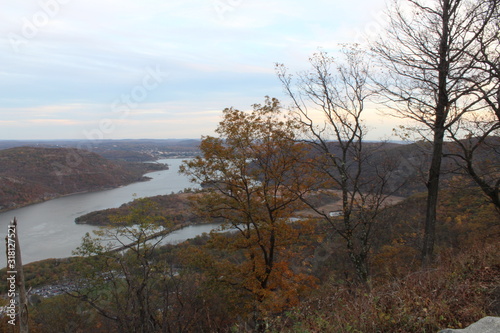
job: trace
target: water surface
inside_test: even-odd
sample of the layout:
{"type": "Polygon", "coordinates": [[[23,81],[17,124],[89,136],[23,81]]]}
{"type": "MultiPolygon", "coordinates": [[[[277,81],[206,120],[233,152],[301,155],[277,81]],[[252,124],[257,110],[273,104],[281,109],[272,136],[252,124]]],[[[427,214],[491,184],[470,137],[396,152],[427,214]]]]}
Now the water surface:
{"type": "MultiPolygon", "coordinates": [[[[170,166],[169,170],[157,171],[147,174],[152,180],[145,182],[141,182],[118,188],[104,191],[76,194],[67,196],[9,211],[0,214],[0,235],[7,235],[7,225],[15,216],[18,221],[18,232],[20,240],[23,264],[50,258],[64,258],[72,255],[72,251],[80,245],[83,236],[98,227],[86,225],[79,225],[74,223],[75,218],[84,214],[98,210],[117,207],[138,197],[146,197],[165,194],[175,193],[188,187],[195,187],[185,176],[178,173],[178,169],[183,160],[180,159],[165,159],[158,162],[166,163],[170,166]]],[[[177,242],[194,237],[204,232],[210,231],[211,226],[201,225],[184,228],[168,236],[169,241],[177,242]]],[[[0,256],[0,267],[6,267],[5,249],[0,256]]]]}

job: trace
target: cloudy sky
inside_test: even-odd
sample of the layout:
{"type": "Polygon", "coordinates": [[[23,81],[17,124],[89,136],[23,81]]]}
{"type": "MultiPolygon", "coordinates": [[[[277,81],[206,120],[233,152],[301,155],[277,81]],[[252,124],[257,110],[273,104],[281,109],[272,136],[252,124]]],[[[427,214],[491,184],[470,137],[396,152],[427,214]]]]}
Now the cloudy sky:
{"type": "MultiPolygon", "coordinates": [[[[281,85],[274,72],[274,63],[285,63],[293,72],[307,68],[307,58],[319,49],[335,52],[339,43],[361,42],[364,35],[375,35],[380,26],[381,11],[385,8],[385,0],[267,0],[140,0],[32,0],[14,1],[0,0],[0,33],[2,37],[0,60],[0,139],[50,139],[197,138],[205,134],[212,134],[225,107],[233,106],[239,109],[249,109],[251,104],[262,102],[266,95],[279,98],[286,104],[281,85]]],[[[373,111],[369,118],[369,125],[373,127],[371,139],[381,138],[394,127],[391,120],[383,120],[373,111]]]]}

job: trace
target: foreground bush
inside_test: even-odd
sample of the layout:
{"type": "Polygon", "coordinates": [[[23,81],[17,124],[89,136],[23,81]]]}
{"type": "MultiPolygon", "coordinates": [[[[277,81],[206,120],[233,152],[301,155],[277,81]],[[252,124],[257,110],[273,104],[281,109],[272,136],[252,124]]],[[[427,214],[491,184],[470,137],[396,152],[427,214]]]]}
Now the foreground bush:
{"type": "Polygon", "coordinates": [[[473,248],[461,253],[452,255],[448,250],[441,253],[434,268],[409,274],[403,278],[374,282],[371,288],[365,287],[354,288],[344,284],[333,281],[324,284],[317,294],[301,306],[285,314],[270,324],[271,331],[278,332],[430,332],[435,332],[445,327],[456,328],[465,327],[487,315],[500,316],[499,299],[500,271],[500,244],[476,244],[473,248]]]}

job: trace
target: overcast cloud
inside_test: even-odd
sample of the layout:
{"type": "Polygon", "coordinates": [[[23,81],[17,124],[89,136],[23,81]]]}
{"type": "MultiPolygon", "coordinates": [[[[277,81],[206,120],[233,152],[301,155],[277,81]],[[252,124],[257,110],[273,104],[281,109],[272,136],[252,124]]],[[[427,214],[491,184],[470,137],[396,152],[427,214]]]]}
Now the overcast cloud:
{"type": "MultiPolygon", "coordinates": [[[[360,42],[363,34],[376,34],[380,15],[385,6],[383,0],[342,1],[304,0],[188,0],[184,1],[152,0],[66,0],[12,1],[0,0],[0,32],[3,41],[0,54],[0,139],[165,138],[195,138],[212,133],[220,119],[222,108],[233,106],[239,109],[248,109],[252,103],[261,103],[266,95],[282,98],[282,88],[274,73],[274,62],[284,63],[294,71],[306,68],[308,57],[319,48],[334,52],[339,43],[360,42]]],[[[373,113],[371,126],[379,128],[371,134],[382,138],[384,132],[390,132],[390,122],[381,127],[380,120],[373,113]]]]}

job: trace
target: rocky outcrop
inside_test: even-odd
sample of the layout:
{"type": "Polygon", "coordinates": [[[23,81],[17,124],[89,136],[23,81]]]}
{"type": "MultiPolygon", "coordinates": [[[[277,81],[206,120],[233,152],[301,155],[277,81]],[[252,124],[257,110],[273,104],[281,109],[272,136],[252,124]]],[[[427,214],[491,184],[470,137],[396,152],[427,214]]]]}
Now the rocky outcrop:
{"type": "Polygon", "coordinates": [[[439,331],[438,333],[500,333],[500,317],[485,317],[477,322],[472,324],[466,328],[462,329],[447,329],[439,331]]]}

